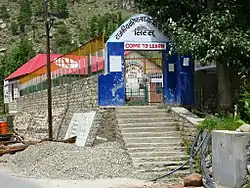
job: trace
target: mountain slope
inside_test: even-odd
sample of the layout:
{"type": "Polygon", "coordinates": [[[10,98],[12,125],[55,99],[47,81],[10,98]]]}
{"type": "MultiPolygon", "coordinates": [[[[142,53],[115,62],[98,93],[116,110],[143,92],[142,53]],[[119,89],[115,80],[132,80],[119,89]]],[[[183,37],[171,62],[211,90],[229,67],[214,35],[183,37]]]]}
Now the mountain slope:
{"type": "MultiPolygon", "coordinates": [[[[98,16],[102,15],[107,12],[114,13],[120,11],[122,12],[122,15],[126,17],[134,14],[131,7],[131,0],[68,0],[68,7],[69,17],[65,19],[56,19],[51,30],[51,40],[52,52],[58,53],[58,49],[55,41],[59,31],[63,28],[68,33],[66,38],[68,39],[73,46],[77,46],[81,41],[79,41],[79,37],[81,33],[87,26],[89,19],[94,15],[98,16]]],[[[20,41],[22,37],[24,37],[32,42],[35,50],[38,53],[45,53],[45,48],[46,42],[44,25],[43,18],[34,16],[35,12],[39,11],[41,4],[41,0],[31,0],[31,6],[33,15],[31,19],[31,24],[25,28],[25,33],[21,33],[17,27],[14,27],[16,23],[18,26],[18,17],[20,9],[20,0],[1,0],[0,7],[5,6],[9,15],[9,18],[0,18],[0,53],[11,50],[14,45],[20,41]],[[13,30],[18,32],[14,35],[13,30]]]]}

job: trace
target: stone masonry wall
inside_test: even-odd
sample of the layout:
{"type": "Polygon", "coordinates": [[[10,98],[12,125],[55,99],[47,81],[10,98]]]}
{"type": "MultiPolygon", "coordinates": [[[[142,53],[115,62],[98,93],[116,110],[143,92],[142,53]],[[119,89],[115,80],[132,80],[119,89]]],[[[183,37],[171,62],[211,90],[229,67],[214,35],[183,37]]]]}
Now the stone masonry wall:
{"type": "Polygon", "coordinates": [[[193,141],[194,138],[197,132],[196,126],[200,123],[199,122],[203,120],[204,119],[200,118],[192,113],[186,109],[182,107],[174,107],[170,109],[170,113],[171,113],[173,118],[179,122],[179,129],[184,141],[188,143],[192,141],[193,141]]]}
{"type": "MultiPolygon", "coordinates": [[[[53,108],[59,108],[67,106],[65,105],[73,106],[76,108],[90,108],[97,107],[97,103],[98,95],[97,97],[98,87],[97,83],[98,81],[98,77],[99,76],[95,75],[90,77],[78,80],[73,82],[69,84],[65,84],[57,87],[52,88],[52,102],[53,108]]],[[[38,92],[27,95],[20,97],[17,101],[17,113],[22,112],[28,110],[30,111],[43,108],[43,109],[47,109],[47,90],[43,90],[43,91],[38,92]]]]}
{"type": "MultiPolygon", "coordinates": [[[[88,112],[93,110],[97,111],[98,99],[98,77],[99,76],[95,75],[90,77],[75,81],[69,84],[65,84],[54,88],[52,88],[52,106],[53,118],[54,138],[58,138],[63,139],[73,114],[79,112],[88,112]]],[[[34,93],[20,97],[17,101],[17,112],[14,119],[14,127],[18,128],[20,132],[24,133],[26,139],[44,139],[47,135],[47,129],[48,125],[47,120],[47,90],[34,93]]],[[[93,124],[99,124],[100,120],[100,115],[97,113],[95,122],[93,124]]],[[[94,131],[95,133],[97,130],[97,125],[94,131]]],[[[89,139],[93,142],[93,138],[89,139]]]]}

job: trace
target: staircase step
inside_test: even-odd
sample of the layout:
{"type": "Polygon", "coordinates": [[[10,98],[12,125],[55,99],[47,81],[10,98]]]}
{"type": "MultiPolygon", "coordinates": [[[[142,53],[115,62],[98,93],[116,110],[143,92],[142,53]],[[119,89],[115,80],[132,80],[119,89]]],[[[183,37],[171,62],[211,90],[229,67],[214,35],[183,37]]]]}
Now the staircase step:
{"type": "Polygon", "coordinates": [[[158,109],[158,106],[154,105],[150,105],[140,106],[133,105],[135,106],[120,106],[115,108],[118,109],[150,109],[155,108],[153,109],[158,109]]]}
{"type": "Polygon", "coordinates": [[[124,133],[129,133],[144,132],[163,132],[172,131],[176,131],[176,127],[174,126],[164,126],[160,127],[137,127],[121,128],[121,132],[124,133]]]}
{"type": "Polygon", "coordinates": [[[120,119],[121,118],[133,118],[137,117],[135,118],[151,117],[151,118],[154,117],[166,117],[173,118],[167,114],[169,113],[163,112],[156,112],[148,111],[148,113],[142,112],[138,112],[122,113],[118,113],[117,112],[116,117],[120,119]]]}
{"type": "Polygon", "coordinates": [[[168,122],[163,121],[161,122],[145,122],[129,123],[120,123],[119,126],[121,128],[128,128],[133,127],[131,128],[135,127],[133,128],[140,127],[175,127],[175,129],[178,124],[176,121],[166,121],[168,122]]]}
{"type": "MultiPolygon", "coordinates": [[[[189,173],[190,175],[189,170],[182,170],[175,172],[175,173],[163,178],[159,179],[160,180],[169,180],[166,182],[177,183],[182,183],[183,181],[183,177],[187,176],[189,173]]],[[[140,173],[136,173],[135,171],[136,176],[139,179],[149,180],[153,179],[158,178],[170,172],[167,171],[165,171],[160,172],[152,172],[140,173]]]]}
{"type": "Polygon", "coordinates": [[[158,142],[163,143],[170,143],[181,144],[181,140],[180,137],[172,137],[168,136],[170,137],[144,137],[128,138],[124,138],[124,141],[127,143],[160,143],[158,142]]]}
{"type": "Polygon", "coordinates": [[[157,147],[140,147],[128,148],[129,153],[144,152],[158,152],[171,151],[176,150],[174,151],[178,151],[182,152],[181,151],[185,152],[186,150],[186,148],[185,147],[177,146],[163,147],[159,147],[155,146],[157,147]]]}
{"type": "Polygon", "coordinates": [[[168,113],[167,109],[156,109],[152,108],[146,109],[138,109],[134,108],[136,109],[116,109],[116,113],[119,114],[135,113],[146,113],[144,114],[155,113],[164,112],[166,114],[168,113]]]}
{"type": "Polygon", "coordinates": [[[164,156],[145,156],[141,157],[141,156],[136,157],[132,157],[133,164],[134,163],[150,162],[161,161],[179,161],[188,160],[189,157],[187,155],[183,154],[182,155],[164,156]]]}
{"type": "Polygon", "coordinates": [[[186,156],[186,153],[183,151],[177,151],[179,150],[174,151],[168,150],[170,151],[161,151],[145,152],[130,152],[130,156],[133,158],[141,158],[149,156],[152,157],[163,157],[166,156],[164,157],[176,156],[174,157],[179,156],[186,156]]]}
{"type": "Polygon", "coordinates": [[[173,121],[172,117],[167,116],[163,117],[150,117],[144,116],[146,117],[131,117],[117,118],[119,124],[122,123],[130,123],[145,122],[156,122],[173,121]]]}
{"type": "Polygon", "coordinates": [[[149,169],[160,168],[164,168],[162,167],[166,168],[170,166],[172,167],[174,166],[178,167],[180,166],[188,160],[171,161],[167,160],[165,161],[154,161],[138,162],[133,162],[134,167],[139,170],[142,169],[149,169]]]}
{"type": "Polygon", "coordinates": [[[126,143],[126,147],[129,149],[132,148],[136,149],[134,148],[150,148],[155,147],[153,148],[162,147],[181,147],[181,144],[179,143],[174,143],[176,142],[171,143],[155,142],[156,143],[147,142],[141,143],[135,142],[133,143],[126,143]]]}
{"type": "Polygon", "coordinates": [[[169,136],[173,136],[175,137],[180,136],[178,132],[176,131],[160,132],[137,132],[125,133],[122,131],[121,130],[122,134],[122,135],[124,139],[127,138],[145,137],[160,137],[169,136]]]}
{"type": "MultiPolygon", "coordinates": [[[[161,173],[163,172],[167,173],[176,169],[180,167],[181,165],[177,166],[171,166],[156,168],[148,169],[144,169],[136,170],[136,173],[148,173],[153,172],[153,173],[157,172],[161,173]]],[[[188,171],[189,169],[189,165],[187,165],[182,168],[183,169],[177,170],[180,171],[188,171]]]]}

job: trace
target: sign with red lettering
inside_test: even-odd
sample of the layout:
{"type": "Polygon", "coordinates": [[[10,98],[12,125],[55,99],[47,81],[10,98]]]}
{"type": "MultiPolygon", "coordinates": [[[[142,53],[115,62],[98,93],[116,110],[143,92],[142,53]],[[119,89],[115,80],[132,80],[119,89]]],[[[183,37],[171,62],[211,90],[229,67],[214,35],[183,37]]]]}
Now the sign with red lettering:
{"type": "Polygon", "coordinates": [[[141,43],[133,42],[125,42],[124,45],[124,49],[127,50],[166,50],[166,43],[154,43],[156,42],[150,43],[143,43],[139,42],[141,43]]]}

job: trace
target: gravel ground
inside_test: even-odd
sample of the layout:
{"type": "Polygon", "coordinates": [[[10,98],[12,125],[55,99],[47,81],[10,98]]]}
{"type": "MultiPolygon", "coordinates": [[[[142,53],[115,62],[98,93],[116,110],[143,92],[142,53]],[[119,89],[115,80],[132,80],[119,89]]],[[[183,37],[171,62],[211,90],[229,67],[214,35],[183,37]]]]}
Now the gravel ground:
{"type": "Polygon", "coordinates": [[[1,161],[7,160],[10,170],[18,175],[23,176],[37,178],[67,179],[87,179],[110,178],[133,178],[131,174],[134,171],[132,162],[126,150],[124,150],[120,144],[113,142],[109,142],[90,148],[84,148],[76,146],[73,144],[68,144],[52,142],[43,142],[43,143],[28,147],[27,149],[14,155],[6,155],[1,157],[1,161]]]}

